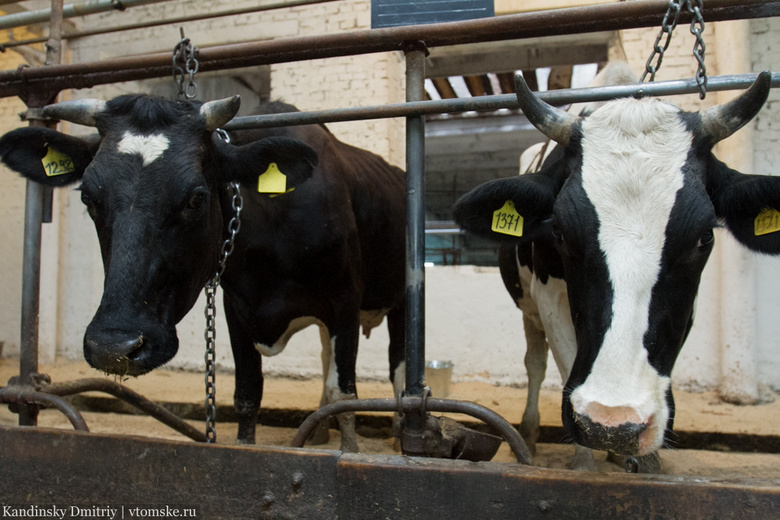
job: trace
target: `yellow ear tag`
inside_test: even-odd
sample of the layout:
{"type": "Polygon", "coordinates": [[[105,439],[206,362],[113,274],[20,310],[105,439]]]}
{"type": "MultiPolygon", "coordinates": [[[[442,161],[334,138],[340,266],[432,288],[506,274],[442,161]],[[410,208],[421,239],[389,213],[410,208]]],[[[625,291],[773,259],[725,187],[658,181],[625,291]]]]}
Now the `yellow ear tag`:
{"type": "Polygon", "coordinates": [[[765,208],[759,213],[754,222],[754,234],[757,236],[768,234],[780,231],[780,212],[773,208],[765,208]]]}
{"type": "Polygon", "coordinates": [[[49,177],[66,174],[75,172],[76,168],[72,160],[69,156],[50,147],[48,147],[47,154],[43,157],[42,162],[45,174],[49,177]]]}
{"type": "Polygon", "coordinates": [[[277,164],[272,162],[264,173],[259,176],[258,181],[258,193],[284,193],[286,190],[286,175],[281,172],[278,167],[277,164]]]}
{"type": "Polygon", "coordinates": [[[523,233],[523,225],[524,219],[516,210],[514,204],[511,200],[507,200],[504,205],[493,213],[493,218],[491,228],[492,231],[499,233],[521,237],[523,233]]]}

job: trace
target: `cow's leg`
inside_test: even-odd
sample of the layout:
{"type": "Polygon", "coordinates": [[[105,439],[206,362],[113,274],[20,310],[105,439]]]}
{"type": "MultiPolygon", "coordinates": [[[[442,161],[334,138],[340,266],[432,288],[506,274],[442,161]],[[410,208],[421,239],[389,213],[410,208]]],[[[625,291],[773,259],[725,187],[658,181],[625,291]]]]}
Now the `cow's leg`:
{"type": "Polygon", "coordinates": [[[389,347],[388,351],[390,379],[393,385],[394,397],[403,392],[405,387],[405,317],[405,301],[398,305],[389,311],[387,318],[387,323],[389,335],[389,347]]]}
{"type": "MultiPolygon", "coordinates": [[[[320,326],[319,331],[322,348],[321,355],[321,359],[323,370],[323,388],[320,403],[320,408],[329,404],[328,393],[328,372],[330,368],[332,353],[330,343],[330,336],[325,326],[320,326]]],[[[318,445],[325,444],[330,440],[329,428],[331,425],[331,420],[326,420],[319,423],[313,433],[309,437],[308,442],[313,445],[318,445]]]]}
{"type": "MultiPolygon", "coordinates": [[[[562,379],[563,384],[567,383],[575,359],[577,350],[575,333],[568,302],[568,297],[565,282],[559,279],[550,277],[544,285],[535,277],[532,282],[532,293],[537,305],[541,321],[547,334],[548,343],[562,379]]],[[[580,445],[576,445],[574,455],[570,465],[572,469],[584,471],[597,471],[593,455],[593,451],[580,445]]]]}
{"type": "Polygon", "coordinates": [[[539,396],[540,388],[546,374],[548,349],[544,331],[537,326],[536,320],[524,313],[523,318],[527,349],[524,360],[528,378],[528,388],[526,405],[520,426],[520,433],[528,446],[532,454],[535,454],[535,448],[540,432],[539,396]]]}
{"type": "Polygon", "coordinates": [[[237,441],[241,444],[255,444],[255,432],[263,390],[262,359],[251,338],[237,316],[228,297],[223,297],[226,320],[228,325],[235,366],[235,380],[234,405],[238,418],[238,428],[237,441]]]}
{"type": "MultiPolygon", "coordinates": [[[[323,347],[324,388],[323,399],[327,404],[346,399],[356,399],[355,373],[359,327],[357,310],[351,314],[341,313],[341,316],[347,315],[354,316],[354,320],[335,325],[332,331],[324,326],[320,326],[320,334],[323,347]]],[[[341,452],[357,452],[358,448],[355,430],[355,413],[345,413],[337,416],[341,437],[341,452]]]]}

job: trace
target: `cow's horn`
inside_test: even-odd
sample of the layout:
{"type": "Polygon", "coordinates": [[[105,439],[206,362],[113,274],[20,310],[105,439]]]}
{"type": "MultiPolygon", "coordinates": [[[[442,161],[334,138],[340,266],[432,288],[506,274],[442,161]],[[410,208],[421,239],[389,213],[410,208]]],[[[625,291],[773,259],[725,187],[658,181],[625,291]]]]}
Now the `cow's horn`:
{"type": "Polygon", "coordinates": [[[106,104],[104,101],[95,99],[82,99],[61,102],[44,107],[43,111],[44,115],[53,118],[87,126],[96,126],[96,116],[106,109],[106,104]]]}
{"type": "Polygon", "coordinates": [[[573,126],[579,122],[579,117],[554,107],[539,99],[528,87],[522,76],[518,74],[515,79],[517,98],[523,112],[530,122],[539,130],[549,138],[564,146],[568,144],[572,134],[573,126]]]}
{"type": "Polygon", "coordinates": [[[740,95],[729,102],[700,111],[702,130],[705,134],[711,136],[713,144],[728,137],[740,129],[755,117],[767,99],[771,84],[771,74],[768,70],[760,73],[751,87],[740,95]]]}
{"type": "Polygon", "coordinates": [[[200,109],[200,116],[207,130],[212,131],[222,126],[231,120],[235,116],[239,109],[241,100],[239,94],[232,97],[208,102],[202,105],[200,109]]]}

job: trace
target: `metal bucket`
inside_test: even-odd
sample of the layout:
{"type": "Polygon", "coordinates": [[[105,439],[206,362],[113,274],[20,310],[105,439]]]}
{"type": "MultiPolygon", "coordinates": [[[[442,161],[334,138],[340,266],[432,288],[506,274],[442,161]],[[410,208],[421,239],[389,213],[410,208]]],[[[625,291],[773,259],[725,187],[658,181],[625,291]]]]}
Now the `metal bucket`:
{"type": "Polygon", "coordinates": [[[425,384],[431,388],[431,396],[437,398],[446,398],[449,394],[451,381],[452,377],[453,363],[449,361],[432,360],[425,363],[425,384]]]}

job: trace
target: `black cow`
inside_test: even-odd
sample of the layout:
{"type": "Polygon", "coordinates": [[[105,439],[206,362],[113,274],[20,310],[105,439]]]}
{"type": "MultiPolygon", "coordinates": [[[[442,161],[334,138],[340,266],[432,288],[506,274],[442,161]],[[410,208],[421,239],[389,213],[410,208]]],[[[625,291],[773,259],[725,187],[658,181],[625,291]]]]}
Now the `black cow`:
{"type": "Polygon", "coordinates": [[[653,99],[626,99],[611,101],[584,118],[551,107],[534,96],[519,76],[517,80],[518,100],[529,121],[562,147],[562,158],[536,173],[488,182],[462,197],[455,205],[455,218],[464,229],[512,244],[533,242],[533,267],[565,280],[569,309],[576,337],[576,357],[563,391],[562,418],[566,431],[577,444],[625,455],[646,455],[660,448],[673,423],[674,407],[669,374],[692,324],[694,303],[701,273],[714,244],[713,229],[723,223],[742,244],[753,250],[771,254],[780,254],[780,232],[763,224],[780,210],[780,178],[737,173],[715,158],[710,149],[753,119],[768,96],[771,74],[763,72],[751,88],[730,103],[689,114],[668,103],[653,99]]]}
{"type": "MultiPolygon", "coordinates": [[[[207,103],[173,101],[141,95],[128,95],[108,101],[72,101],[49,106],[44,112],[51,117],[97,127],[101,138],[98,145],[48,129],[23,127],[0,138],[0,157],[12,169],[41,184],[62,186],[79,181],[82,199],[96,226],[105,269],[105,283],[102,301],[84,336],[84,356],[92,366],[108,373],[139,376],[169,361],[179,348],[175,326],[193,306],[203,286],[216,273],[219,253],[233,212],[228,181],[240,181],[244,203],[241,228],[221,281],[236,370],[235,406],[239,417],[238,442],[253,443],[263,386],[261,354],[279,354],[293,333],[313,323],[322,330],[324,378],[323,402],[354,397],[357,348],[361,320],[368,331],[388,313],[391,379],[401,385],[404,329],[403,291],[404,263],[404,174],[375,155],[340,142],[321,126],[237,133],[238,146],[223,142],[213,131],[233,118],[241,102],[238,97],[207,103]],[[272,173],[281,185],[266,187],[272,173]]],[[[357,451],[353,415],[339,416],[343,451],[357,451]]],[[[274,105],[270,111],[293,110],[288,106],[274,105]]]]}

